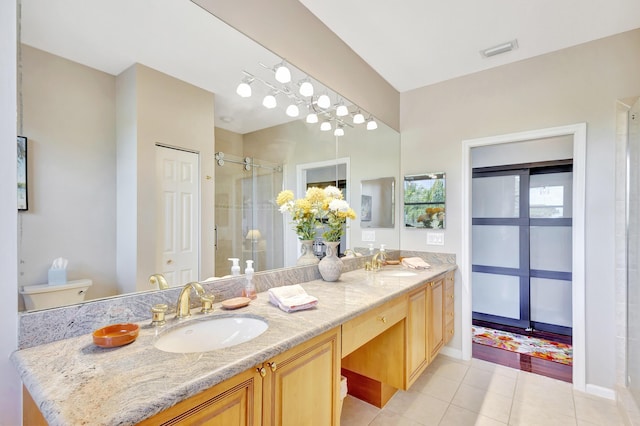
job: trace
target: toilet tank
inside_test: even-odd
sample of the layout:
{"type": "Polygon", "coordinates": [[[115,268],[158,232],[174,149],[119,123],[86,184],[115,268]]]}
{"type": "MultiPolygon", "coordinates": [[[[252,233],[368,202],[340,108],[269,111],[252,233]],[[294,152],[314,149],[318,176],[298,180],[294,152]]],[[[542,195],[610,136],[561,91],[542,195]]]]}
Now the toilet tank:
{"type": "Polygon", "coordinates": [[[84,302],[88,288],[92,285],[92,280],[88,279],[80,279],[61,284],[52,285],[46,284],[23,286],[20,292],[22,296],[27,310],[35,310],[51,308],[84,302]]]}

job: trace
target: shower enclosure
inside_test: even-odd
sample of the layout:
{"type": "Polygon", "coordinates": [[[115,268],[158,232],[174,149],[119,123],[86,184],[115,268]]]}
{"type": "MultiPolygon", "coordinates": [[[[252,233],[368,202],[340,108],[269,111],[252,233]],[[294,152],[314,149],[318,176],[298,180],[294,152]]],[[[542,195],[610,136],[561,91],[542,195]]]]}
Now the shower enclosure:
{"type": "Polygon", "coordinates": [[[636,403],[640,407],[640,354],[640,272],[639,268],[640,252],[640,99],[632,107],[628,113],[627,171],[627,210],[626,214],[627,250],[627,353],[626,377],[627,386],[636,403]]]}
{"type": "Polygon", "coordinates": [[[216,159],[215,182],[216,255],[215,260],[215,272],[217,277],[229,275],[231,264],[228,258],[239,258],[242,272],[247,260],[253,260],[255,272],[284,267],[283,242],[283,220],[274,199],[282,189],[283,175],[281,166],[249,157],[241,157],[221,152],[214,155],[216,159]]]}

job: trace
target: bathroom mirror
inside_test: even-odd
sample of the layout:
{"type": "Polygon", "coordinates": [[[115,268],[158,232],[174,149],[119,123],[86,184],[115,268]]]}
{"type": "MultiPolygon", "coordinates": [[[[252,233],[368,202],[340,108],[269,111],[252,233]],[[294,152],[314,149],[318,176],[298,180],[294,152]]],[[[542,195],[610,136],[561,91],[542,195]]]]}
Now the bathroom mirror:
{"type": "MultiPolygon", "coordinates": [[[[235,91],[245,69],[257,73],[262,64],[273,65],[282,59],[189,1],[157,0],[152,7],[144,0],[58,0],[21,0],[19,77],[19,133],[29,138],[29,211],[19,212],[19,286],[45,283],[50,262],[59,256],[69,259],[68,279],[92,278],[87,300],[152,289],[147,278],[156,271],[156,249],[166,241],[156,241],[158,208],[154,202],[156,147],[162,146],[200,153],[200,223],[196,224],[199,243],[199,272],[190,278],[203,280],[214,274],[213,262],[218,222],[214,207],[232,200],[217,199],[216,173],[220,170],[214,154],[225,151],[228,159],[250,157],[281,168],[282,188],[296,188],[296,164],[350,157],[351,163],[349,202],[358,213],[361,209],[359,187],[354,183],[370,177],[369,170],[376,170],[382,176],[399,176],[399,134],[379,121],[377,131],[346,127],[344,137],[336,137],[304,122],[304,118],[288,118],[283,108],[265,109],[259,99],[239,104],[235,91]],[[117,143],[123,125],[145,143],[137,151],[117,143]],[[159,104],[160,96],[175,96],[171,108],[149,117],[142,104],[159,104]],[[144,75],[147,81],[135,98],[121,89],[144,75]],[[215,137],[214,145],[202,140],[204,134],[215,137]],[[136,78],[118,79],[128,72],[136,78]]],[[[236,252],[251,244],[261,245],[250,227],[239,215],[226,217],[239,222],[236,252]]],[[[288,267],[287,258],[295,258],[296,250],[285,218],[273,217],[283,227],[285,251],[281,264],[273,268],[288,267]]],[[[399,248],[399,229],[392,228],[377,230],[375,243],[399,248]]],[[[357,220],[349,224],[351,246],[363,246],[361,222],[357,220]]],[[[241,172],[229,185],[240,186],[247,176],[241,172]]],[[[226,203],[234,210],[240,205],[226,203]]]]}
{"type": "Polygon", "coordinates": [[[404,220],[406,228],[444,229],[446,213],[445,173],[440,172],[415,175],[409,175],[404,177],[404,220]]]}
{"type": "Polygon", "coordinates": [[[386,177],[382,178],[361,180],[361,199],[360,222],[362,228],[393,228],[395,221],[395,177],[386,177]]]}

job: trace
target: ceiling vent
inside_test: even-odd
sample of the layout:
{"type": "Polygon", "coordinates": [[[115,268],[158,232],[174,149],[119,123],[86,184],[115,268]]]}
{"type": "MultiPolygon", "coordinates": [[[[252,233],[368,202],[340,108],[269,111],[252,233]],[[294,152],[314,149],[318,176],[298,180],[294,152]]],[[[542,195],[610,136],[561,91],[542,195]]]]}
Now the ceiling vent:
{"type": "Polygon", "coordinates": [[[516,39],[514,40],[494,46],[480,51],[481,55],[486,58],[490,57],[511,51],[518,48],[518,43],[516,39]]]}

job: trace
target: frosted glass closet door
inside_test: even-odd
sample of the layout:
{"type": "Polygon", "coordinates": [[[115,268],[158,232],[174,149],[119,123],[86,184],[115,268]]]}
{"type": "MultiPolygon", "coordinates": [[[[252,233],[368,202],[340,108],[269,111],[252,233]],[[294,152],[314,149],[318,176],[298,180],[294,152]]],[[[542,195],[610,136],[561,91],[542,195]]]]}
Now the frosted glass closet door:
{"type": "MultiPolygon", "coordinates": [[[[517,226],[487,223],[472,225],[472,264],[484,268],[505,268],[517,270],[520,266],[520,228],[517,226]]],[[[520,214],[520,175],[474,178],[472,192],[472,214],[474,219],[490,219],[498,223],[502,219],[517,219],[520,214]]],[[[520,319],[520,278],[516,276],[476,271],[472,273],[473,290],[472,295],[473,312],[516,319],[520,319]]]]}

